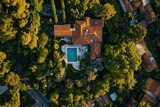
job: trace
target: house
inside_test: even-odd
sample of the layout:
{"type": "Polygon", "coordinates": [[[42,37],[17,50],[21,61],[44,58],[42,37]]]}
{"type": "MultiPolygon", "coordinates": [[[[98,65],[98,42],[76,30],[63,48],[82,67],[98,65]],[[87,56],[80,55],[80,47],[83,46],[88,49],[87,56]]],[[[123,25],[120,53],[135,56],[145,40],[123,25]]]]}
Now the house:
{"type": "Polygon", "coordinates": [[[156,68],[157,68],[157,65],[155,60],[151,53],[148,49],[146,44],[145,41],[142,41],[136,44],[136,51],[139,56],[141,56],[142,60],[142,64],[144,68],[146,71],[146,72],[150,72],[156,68]]]}
{"type": "Polygon", "coordinates": [[[102,19],[92,19],[89,17],[87,17],[83,20],[76,20],[74,25],[72,28],[70,24],[60,25],[54,25],[54,35],[56,38],[59,37],[64,37],[71,38],[73,44],[90,45],[91,48],[90,53],[91,51],[91,55],[90,59],[92,60],[96,60],[95,59],[101,56],[101,50],[102,34],[102,29],[104,26],[104,20],[102,19]]]}
{"type": "Polygon", "coordinates": [[[97,99],[88,101],[87,104],[86,104],[81,107],[94,107],[95,105],[95,103],[102,103],[108,105],[111,101],[108,95],[106,94],[102,96],[101,96],[98,98],[97,99]]]}
{"type": "Polygon", "coordinates": [[[54,25],[54,36],[57,37],[72,37],[72,32],[70,24],[65,24],[63,25],[54,25]]]}
{"type": "Polygon", "coordinates": [[[135,24],[138,25],[140,25],[146,28],[147,26],[148,25],[158,20],[158,19],[152,8],[151,3],[150,5],[150,0],[119,0],[120,3],[122,8],[125,13],[127,12],[131,12],[133,13],[135,18],[134,21],[135,19],[135,24]]]}
{"type": "Polygon", "coordinates": [[[125,104],[125,107],[138,107],[138,103],[136,99],[133,98],[129,103],[125,104]]]}
{"type": "Polygon", "coordinates": [[[145,87],[144,93],[145,91],[145,93],[140,100],[140,102],[139,103],[143,101],[149,103],[151,107],[160,107],[160,82],[157,81],[153,79],[149,78],[146,82],[145,87]]]}
{"type": "Polygon", "coordinates": [[[103,95],[96,99],[88,101],[87,104],[86,104],[81,107],[95,107],[93,106],[97,107],[95,105],[95,103],[102,103],[106,105],[107,105],[112,101],[118,100],[117,99],[117,95],[114,91],[114,93],[112,93],[109,95],[107,94],[103,95]]]}

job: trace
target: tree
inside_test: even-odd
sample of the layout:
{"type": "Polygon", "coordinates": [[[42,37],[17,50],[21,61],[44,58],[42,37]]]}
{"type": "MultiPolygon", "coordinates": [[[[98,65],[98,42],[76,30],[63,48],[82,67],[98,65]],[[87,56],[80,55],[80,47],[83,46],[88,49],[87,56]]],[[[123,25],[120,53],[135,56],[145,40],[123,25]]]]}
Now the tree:
{"type": "Polygon", "coordinates": [[[91,72],[90,72],[87,79],[88,79],[89,83],[90,81],[94,81],[96,79],[97,75],[95,73],[91,72]]]}
{"type": "Polygon", "coordinates": [[[110,85],[109,81],[107,79],[106,77],[104,81],[98,81],[94,87],[93,91],[94,93],[94,98],[99,98],[99,96],[103,96],[104,95],[109,91],[110,87],[109,85],[110,85]]]}
{"type": "Polygon", "coordinates": [[[88,3],[88,9],[92,9],[95,5],[100,5],[100,1],[98,0],[90,0],[88,3]]]}
{"type": "Polygon", "coordinates": [[[29,32],[30,33],[24,32],[23,33],[21,37],[21,41],[22,45],[28,45],[32,39],[31,33],[29,32]]]}
{"type": "Polygon", "coordinates": [[[131,27],[127,30],[126,34],[127,33],[126,35],[130,37],[128,38],[131,38],[132,42],[133,40],[134,42],[143,40],[147,33],[147,29],[143,28],[145,27],[139,26],[135,26],[131,27]]]}
{"type": "Polygon", "coordinates": [[[11,73],[7,74],[7,76],[5,80],[5,82],[11,86],[16,86],[20,84],[20,79],[18,75],[13,72],[9,72],[11,73]]]}
{"type": "Polygon", "coordinates": [[[116,13],[114,6],[108,3],[104,4],[102,12],[100,13],[100,17],[102,17],[108,20],[109,19],[113,17],[116,13]]]}
{"type": "Polygon", "coordinates": [[[49,101],[52,103],[54,104],[52,105],[58,105],[59,103],[58,99],[59,101],[59,94],[56,92],[53,93],[51,93],[49,101]]]}
{"type": "Polygon", "coordinates": [[[56,8],[54,0],[51,0],[51,3],[53,15],[54,19],[54,23],[58,23],[58,19],[56,11],[56,8]]]}
{"type": "Polygon", "coordinates": [[[62,68],[58,68],[56,71],[55,77],[57,82],[59,82],[64,78],[65,74],[66,74],[65,69],[64,67],[60,67],[62,68]]]}
{"type": "Polygon", "coordinates": [[[54,49],[57,49],[55,50],[59,49],[59,44],[55,43],[54,45],[54,49]]]}
{"type": "Polygon", "coordinates": [[[151,107],[150,104],[144,101],[141,101],[138,106],[139,107],[151,107]]]}
{"type": "Polygon", "coordinates": [[[5,6],[9,6],[7,7],[12,6],[16,7],[16,11],[13,11],[12,14],[15,18],[20,19],[21,18],[25,18],[29,16],[29,6],[31,6],[27,3],[26,2],[25,0],[3,0],[1,1],[7,5],[5,6]]]}
{"type": "Polygon", "coordinates": [[[9,40],[11,40],[15,38],[17,33],[17,29],[16,31],[15,28],[13,26],[14,20],[13,22],[12,18],[7,15],[3,14],[1,14],[2,16],[0,18],[0,32],[1,30],[0,37],[0,42],[3,43],[9,40]]]}
{"type": "Polygon", "coordinates": [[[26,18],[22,19],[20,19],[18,23],[18,26],[21,28],[26,27],[24,26],[28,23],[28,19],[26,18]]]}
{"type": "Polygon", "coordinates": [[[64,0],[61,0],[61,4],[62,12],[62,20],[64,24],[66,21],[66,16],[65,7],[64,0]]]}
{"type": "Polygon", "coordinates": [[[40,22],[40,18],[39,13],[38,13],[34,11],[33,13],[32,11],[30,18],[30,22],[33,26],[33,30],[37,28],[41,25],[40,22]]]}
{"type": "Polygon", "coordinates": [[[155,0],[156,5],[159,7],[160,7],[160,1],[159,0],[155,0]]]}
{"type": "Polygon", "coordinates": [[[20,1],[16,3],[18,4],[14,5],[18,8],[17,9],[16,13],[13,14],[14,17],[18,19],[23,18],[24,18],[28,17],[30,13],[29,12],[29,6],[31,6],[27,3],[26,2],[25,0],[17,0],[20,1]]]}
{"type": "Polygon", "coordinates": [[[43,4],[44,0],[31,0],[31,4],[32,8],[34,11],[39,12],[42,10],[43,6],[43,4]]]}
{"type": "Polygon", "coordinates": [[[67,8],[69,8],[68,13],[70,13],[71,16],[76,19],[79,19],[83,17],[86,11],[87,9],[88,11],[88,6],[87,6],[89,1],[83,0],[75,0],[77,1],[73,0],[67,0],[66,5],[67,3],[67,8]]]}
{"type": "Polygon", "coordinates": [[[7,58],[5,53],[1,51],[0,52],[0,77],[3,77],[5,73],[8,73],[10,69],[10,61],[6,60],[7,58]]]}
{"type": "Polygon", "coordinates": [[[110,74],[110,75],[112,79],[112,85],[117,87],[117,88],[121,90],[122,89],[127,85],[129,89],[132,89],[136,82],[136,80],[134,78],[134,71],[137,71],[139,66],[140,66],[141,62],[141,58],[136,52],[136,47],[135,43],[130,41],[131,42],[125,43],[123,43],[119,45],[106,45],[105,52],[105,54],[103,58],[102,58],[104,65],[105,68],[109,71],[110,71],[108,75],[110,74]],[[125,76],[128,75],[129,77],[129,78],[125,76]]]}
{"type": "Polygon", "coordinates": [[[67,79],[65,83],[66,83],[66,87],[70,89],[73,88],[74,83],[71,81],[73,80],[67,79]]]}
{"type": "Polygon", "coordinates": [[[39,39],[37,35],[35,34],[36,33],[32,34],[32,39],[29,44],[30,45],[28,45],[30,49],[36,48],[37,46],[38,39],[39,39]]]}
{"type": "Polygon", "coordinates": [[[75,83],[77,87],[82,87],[83,85],[83,81],[81,80],[75,80],[75,83]]]}
{"type": "Polygon", "coordinates": [[[6,54],[5,53],[0,51],[0,65],[6,58],[6,54]]]}
{"type": "Polygon", "coordinates": [[[45,60],[48,54],[48,50],[49,49],[45,48],[44,49],[39,51],[39,53],[38,57],[39,55],[38,59],[38,63],[44,63],[45,60]]]}
{"type": "Polygon", "coordinates": [[[37,43],[39,38],[38,37],[35,33],[36,32],[30,32],[26,33],[28,32],[23,32],[22,36],[21,37],[21,44],[24,46],[28,46],[32,51],[32,49],[37,47],[37,43]]]}
{"type": "Polygon", "coordinates": [[[44,33],[42,33],[39,37],[38,43],[38,47],[39,49],[43,49],[46,45],[48,41],[48,36],[44,33]]]}

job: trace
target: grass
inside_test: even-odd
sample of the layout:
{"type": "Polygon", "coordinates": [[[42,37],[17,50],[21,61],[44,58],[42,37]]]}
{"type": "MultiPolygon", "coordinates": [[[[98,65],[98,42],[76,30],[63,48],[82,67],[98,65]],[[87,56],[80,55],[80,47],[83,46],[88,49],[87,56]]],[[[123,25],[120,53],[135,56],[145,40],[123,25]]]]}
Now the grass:
{"type": "Polygon", "coordinates": [[[67,76],[65,77],[73,79],[79,79],[83,78],[83,74],[79,73],[80,72],[82,71],[77,72],[77,73],[73,71],[73,68],[68,68],[67,71],[67,76]]]}

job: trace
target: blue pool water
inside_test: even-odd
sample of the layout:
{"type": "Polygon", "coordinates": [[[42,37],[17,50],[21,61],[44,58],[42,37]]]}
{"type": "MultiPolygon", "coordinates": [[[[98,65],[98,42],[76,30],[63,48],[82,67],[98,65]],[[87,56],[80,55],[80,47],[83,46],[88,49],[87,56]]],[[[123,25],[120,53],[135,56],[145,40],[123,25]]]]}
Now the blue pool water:
{"type": "Polygon", "coordinates": [[[67,48],[67,62],[76,62],[77,60],[77,48],[67,48]]]}

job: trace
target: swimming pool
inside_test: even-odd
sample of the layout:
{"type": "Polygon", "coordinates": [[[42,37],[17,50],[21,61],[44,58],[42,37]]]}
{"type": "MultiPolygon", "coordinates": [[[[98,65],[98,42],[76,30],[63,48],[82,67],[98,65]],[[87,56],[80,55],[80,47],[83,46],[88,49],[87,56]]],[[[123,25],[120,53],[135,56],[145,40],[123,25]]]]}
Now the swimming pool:
{"type": "Polygon", "coordinates": [[[67,62],[77,62],[77,48],[67,48],[67,62]]]}

